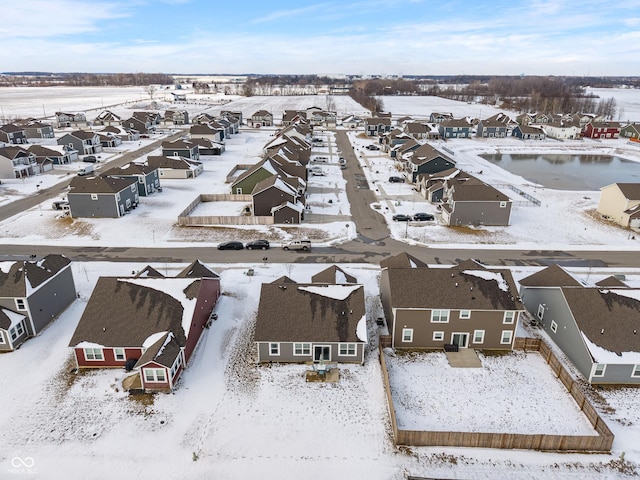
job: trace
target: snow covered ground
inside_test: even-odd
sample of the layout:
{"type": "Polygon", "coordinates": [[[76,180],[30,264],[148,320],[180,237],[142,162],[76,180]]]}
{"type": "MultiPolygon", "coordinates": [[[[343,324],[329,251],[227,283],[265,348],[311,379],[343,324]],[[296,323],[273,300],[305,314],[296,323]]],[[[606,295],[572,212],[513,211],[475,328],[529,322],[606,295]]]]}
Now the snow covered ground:
{"type": "MultiPolygon", "coordinates": [[[[255,366],[250,340],[261,284],[285,275],[303,283],[324,267],[304,264],[264,265],[209,265],[221,274],[223,294],[217,308],[218,319],[205,334],[174,395],[155,395],[150,403],[126,396],[118,385],[124,371],[98,371],[72,376],[68,343],[99,275],[128,275],[143,268],[145,264],[78,262],[72,266],[80,298],[39,336],[26,342],[18,351],[0,357],[0,478],[104,478],[116,476],[124,478],[342,478],[401,479],[406,474],[443,478],[582,478],[587,480],[637,475],[640,468],[640,392],[636,389],[599,389],[599,409],[616,436],[611,456],[448,448],[394,448],[389,433],[390,427],[376,350],[369,352],[364,366],[344,366],[338,385],[306,384],[301,366],[255,366]],[[255,276],[244,275],[248,268],[254,268],[255,276]]],[[[433,222],[426,226],[400,225],[389,220],[394,212],[432,211],[431,206],[414,195],[407,184],[389,184],[390,163],[380,154],[363,149],[371,140],[354,137],[353,142],[373,189],[378,188],[378,202],[395,238],[427,243],[472,244],[484,249],[499,245],[569,248],[633,249],[640,244],[621,231],[592,219],[588,212],[596,206],[598,192],[567,192],[544,190],[503,171],[478,157],[479,152],[528,148],[531,144],[508,140],[498,143],[473,140],[447,143],[462,166],[486,180],[517,185],[549,203],[547,207],[524,207],[514,212],[514,225],[503,229],[486,228],[479,232],[454,232],[433,222]]],[[[229,231],[178,228],[175,224],[178,213],[200,193],[227,193],[224,178],[236,163],[254,163],[273,129],[245,130],[229,139],[223,156],[205,158],[205,173],[194,180],[163,180],[163,192],[142,200],[140,206],[125,218],[109,220],[63,220],[48,203],[0,223],[0,245],[9,243],[120,246],[218,243],[229,239],[229,231]],[[123,239],[117,232],[134,227],[139,236],[123,239]]],[[[333,143],[314,149],[314,154],[329,157],[325,177],[310,177],[311,224],[306,228],[324,243],[340,242],[354,232],[341,218],[350,214],[333,143]]],[[[2,180],[0,202],[7,202],[16,196],[33,195],[76,171],[78,165],[22,181],[2,180]]],[[[385,97],[385,109],[397,113],[421,115],[426,111],[461,111],[470,105],[417,97],[385,97]]],[[[251,113],[259,109],[307,108],[317,97],[253,97],[224,105],[229,109],[251,113]]],[[[365,285],[369,320],[380,317],[376,266],[351,264],[341,266],[365,285]]],[[[244,242],[261,236],[275,241],[287,239],[292,232],[276,227],[266,230],[251,227],[232,233],[244,242]]],[[[516,384],[522,366],[516,362],[501,372],[507,385],[516,384]]],[[[451,405],[451,409],[476,409],[478,419],[488,412],[489,404],[474,402],[467,405],[451,405]]],[[[61,111],[87,109],[62,95],[56,103],[61,111]]],[[[153,266],[166,275],[176,274],[184,265],[164,264],[153,266]]],[[[627,148],[624,141],[593,143],[596,148],[627,148]]],[[[37,116],[42,100],[32,97],[32,114],[21,110],[20,116],[37,116]]],[[[573,406],[562,403],[558,415],[574,418],[573,406]]],[[[436,402],[450,404],[447,393],[433,393],[436,402]]],[[[531,274],[532,270],[514,271],[515,279],[531,274]]],[[[547,148],[547,142],[540,142],[533,149],[547,148]]],[[[514,418],[522,421],[523,414],[514,411],[514,418]]],[[[395,378],[409,384],[402,373],[395,378]]],[[[483,105],[482,117],[491,114],[483,105]]],[[[92,93],[95,102],[102,94],[92,93]]],[[[7,102],[1,101],[7,116],[7,102]]]]}

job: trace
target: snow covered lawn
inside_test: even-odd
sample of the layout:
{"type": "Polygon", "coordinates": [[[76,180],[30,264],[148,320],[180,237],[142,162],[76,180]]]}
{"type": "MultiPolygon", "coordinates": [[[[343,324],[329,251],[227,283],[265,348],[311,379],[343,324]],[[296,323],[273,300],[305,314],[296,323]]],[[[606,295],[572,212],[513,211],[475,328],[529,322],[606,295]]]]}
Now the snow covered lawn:
{"type": "Polygon", "coordinates": [[[493,356],[480,355],[483,368],[451,368],[443,352],[427,353],[408,353],[386,354],[392,393],[399,429],[427,431],[493,432],[528,434],[585,435],[597,435],[564,387],[537,353],[514,352],[509,354],[493,356]]]}

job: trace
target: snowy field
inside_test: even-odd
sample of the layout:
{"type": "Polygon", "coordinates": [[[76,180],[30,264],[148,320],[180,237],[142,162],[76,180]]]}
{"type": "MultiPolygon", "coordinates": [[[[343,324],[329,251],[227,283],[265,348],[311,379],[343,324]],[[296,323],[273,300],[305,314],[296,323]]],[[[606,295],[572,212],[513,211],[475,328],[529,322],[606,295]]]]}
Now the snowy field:
{"type": "Polygon", "coordinates": [[[409,430],[563,435],[597,435],[570,395],[538,353],[515,352],[506,355],[492,356],[479,355],[483,368],[451,368],[444,353],[410,354],[396,354],[385,352],[399,429],[409,430]],[[469,409],[469,399],[473,399],[473,407],[469,409]]]}

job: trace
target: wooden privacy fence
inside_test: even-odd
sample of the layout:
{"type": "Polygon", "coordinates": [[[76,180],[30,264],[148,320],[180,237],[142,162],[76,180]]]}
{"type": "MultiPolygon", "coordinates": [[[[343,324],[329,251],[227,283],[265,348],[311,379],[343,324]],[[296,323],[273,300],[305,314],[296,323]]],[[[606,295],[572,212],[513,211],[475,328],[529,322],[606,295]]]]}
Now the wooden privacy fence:
{"type": "Polygon", "coordinates": [[[201,194],[184,209],[178,216],[178,224],[181,226],[201,226],[224,225],[274,225],[273,217],[269,216],[246,216],[242,215],[224,216],[189,216],[200,203],[220,201],[252,202],[252,195],[230,194],[201,194]]]}
{"type": "Polygon", "coordinates": [[[579,385],[570,375],[547,344],[540,339],[517,337],[514,343],[514,349],[536,351],[543,357],[551,369],[555,373],[598,434],[585,436],[577,435],[525,434],[474,432],[429,431],[402,430],[398,428],[385,358],[381,345],[379,354],[383,375],[383,381],[390,414],[395,444],[411,446],[440,446],[512,449],[523,449],[551,451],[598,452],[610,452],[614,436],[581,389],[579,385]]]}

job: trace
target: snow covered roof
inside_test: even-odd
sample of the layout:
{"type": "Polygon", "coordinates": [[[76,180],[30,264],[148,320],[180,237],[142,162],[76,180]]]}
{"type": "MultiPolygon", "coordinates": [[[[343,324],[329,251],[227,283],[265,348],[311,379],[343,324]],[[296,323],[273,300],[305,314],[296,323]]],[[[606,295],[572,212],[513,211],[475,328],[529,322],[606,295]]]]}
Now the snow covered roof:
{"type": "Polygon", "coordinates": [[[13,298],[17,297],[22,298],[30,296],[34,291],[47,282],[70,264],[71,260],[61,255],[51,254],[38,261],[22,261],[11,264],[7,271],[0,267],[0,297],[4,297],[13,298]]]}

